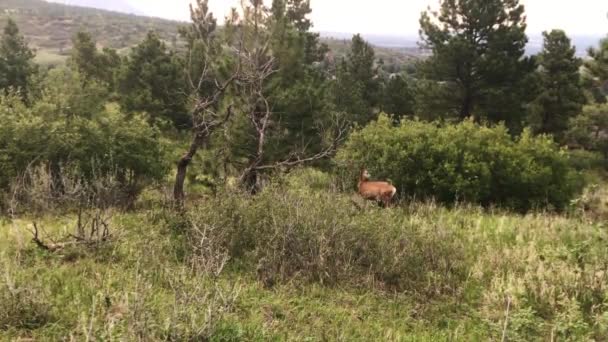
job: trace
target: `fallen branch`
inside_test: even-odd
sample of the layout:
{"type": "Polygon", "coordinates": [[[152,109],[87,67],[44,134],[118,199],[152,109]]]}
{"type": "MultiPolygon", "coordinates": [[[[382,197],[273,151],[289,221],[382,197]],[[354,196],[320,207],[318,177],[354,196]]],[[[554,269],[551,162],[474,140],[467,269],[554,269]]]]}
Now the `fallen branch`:
{"type": "Polygon", "coordinates": [[[34,222],[33,225],[34,227],[34,231],[32,232],[33,236],[33,242],[39,247],[44,250],[51,251],[53,251],[52,250],[51,246],[48,245],[43,242],[39,237],[39,230],[36,222],[34,222]]]}
{"type": "Polygon", "coordinates": [[[109,240],[110,236],[109,234],[104,234],[102,238],[98,239],[88,239],[85,237],[76,236],[70,233],[67,238],[72,239],[72,241],[56,242],[47,242],[43,241],[40,237],[40,229],[35,221],[33,224],[34,230],[31,232],[33,236],[32,241],[41,249],[53,253],[58,252],[65,249],[69,247],[79,246],[94,247],[106,242],[109,240]]]}

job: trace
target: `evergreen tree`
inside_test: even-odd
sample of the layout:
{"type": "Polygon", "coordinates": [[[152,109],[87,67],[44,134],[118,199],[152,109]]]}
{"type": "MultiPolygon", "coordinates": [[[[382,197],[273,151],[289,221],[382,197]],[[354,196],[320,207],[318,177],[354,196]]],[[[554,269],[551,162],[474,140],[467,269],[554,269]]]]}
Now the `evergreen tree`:
{"type": "Polygon", "coordinates": [[[73,48],[70,61],[75,69],[76,69],[83,78],[96,78],[100,74],[98,62],[96,44],[90,34],[80,30],[72,39],[73,48]]]}
{"type": "Polygon", "coordinates": [[[389,76],[389,78],[383,86],[381,104],[380,108],[383,112],[399,116],[410,115],[414,113],[414,100],[412,88],[404,75],[393,74],[389,76]]]}
{"type": "Polygon", "coordinates": [[[563,133],[567,130],[569,120],[580,112],[584,103],[584,95],[580,87],[580,78],[579,69],[582,63],[575,55],[577,50],[572,45],[570,40],[562,30],[554,30],[550,32],[544,32],[544,47],[538,58],[539,66],[538,75],[541,92],[531,105],[530,116],[529,120],[536,133],[544,133],[553,134],[558,140],[562,139],[563,133]]]}
{"type": "MultiPolygon", "coordinates": [[[[486,119],[492,122],[504,121],[513,129],[519,129],[525,103],[529,102],[525,95],[530,92],[525,86],[528,77],[533,69],[533,62],[524,58],[526,44],[524,6],[519,4],[519,0],[442,0],[440,11],[436,12],[426,11],[420,18],[422,43],[433,52],[433,56],[422,63],[420,70],[421,77],[447,90],[437,94],[449,93],[450,97],[440,98],[433,98],[442,95],[422,94],[421,98],[425,101],[441,101],[443,113],[436,113],[437,116],[447,114],[463,119],[473,115],[477,120],[486,119]]],[[[435,87],[424,88],[435,92],[435,87]]]]}
{"type": "Polygon", "coordinates": [[[91,80],[101,81],[113,89],[115,74],[119,67],[121,62],[120,58],[114,49],[104,48],[103,52],[99,52],[95,42],[90,34],[81,30],[72,38],[73,48],[69,64],[70,63],[75,70],[77,70],[82,77],[84,82],[91,80]]]}
{"type": "Polygon", "coordinates": [[[12,88],[20,92],[22,99],[27,100],[30,83],[33,75],[37,72],[37,68],[33,61],[35,54],[29,47],[23,36],[19,32],[18,25],[11,19],[9,19],[3,33],[0,45],[0,89],[8,90],[8,88],[12,88]]]}
{"type": "Polygon", "coordinates": [[[345,59],[338,64],[336,70],[336,80],[333,91],[334,102],[338,110],[343,111],[349,114],[352,121],[364,125],[375,118],[374,109],[379,104],[379,85],[374,67],[375,59],[375,52],[372,46],[368,43],[358,34],[352,37],[350,49],[345,59]]]}
{"type": "Polygon", "coordinates": [[[149,32],[145,40],[133,49],[118,78],[118,83],[120,102],[123,109],[132,112],[142,111],[147,113],[154,119],[159,118],[169,120],[178,128],[188,128],[191,124],[186,106],[187,96],[184,86],[183,69],[182,65],[174,54],[169,51],[155,33],[149,32]]]}
{"type": "Polygon", "coordinates": [[[364,99],[367,103],[369,107],[377,106],[379,85],[375,77],[376,75],[374,68],[375,56],[375,52],[372,46],[367,42],[358,34],[352,37],[351,48],[347,55],[347,66],[352,77],[364,87],[364,99]]]}
{"type": "Polygon", "coordinates": [[[346,60],[342,59],[336,67],[336,77],[332,87],[333,101],[337,109],[348,114],[349,121],[364,125],[373,119],[372,114],[372,109],[369,102],[365,101],[365,85],[352,74],[346,60]]]}
{"type": "Polygon", "coordinates": [[[585,82],[588,87],[591,91],[594,101],[600,103],[604,103],[608,102],[608,36],[600,41],[599,47],[589,49],[589,54],[590,60],[586,61],[585,67],[588,72],[585,82]]]}
{"type": "Polygon", "coordinates": [[[310,32],[312,24],[308,16],[311,12],[310,2],[301,0],[274,0],[267,19],[268,23],[268,29],[271,34],[272,55],[277,61],[277,71],[268,82],[267,89],[269,101],[272,109],[281,122],[280,129],[272,130],[268,142],[267,155],[270,159],[281,158],[293,151],[295,143],[301,149],[314,151],[322,147],[317,128],[326,121],[329,103],[327,95],[328,83],[323,73],[315,66],[322,62],[328,50],[327,46],[319,42],[319,34],[310,32]]]}

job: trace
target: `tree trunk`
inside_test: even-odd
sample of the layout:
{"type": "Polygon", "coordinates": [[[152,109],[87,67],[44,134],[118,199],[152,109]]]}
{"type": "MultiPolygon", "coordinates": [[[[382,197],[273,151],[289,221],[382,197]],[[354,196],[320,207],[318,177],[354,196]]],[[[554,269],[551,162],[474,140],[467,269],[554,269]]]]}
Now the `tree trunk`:
{"type": "Polygon", "coordinates": [[[257,194],[261,189],[260,179],[259,175],[259,171],[257,168],[263,160],[266,135],[265,136],[266,125],[262,123],[262,128],[258,130],[258,145],[255,157],[250,163],[250,165],[245,174],[243,178],[243,181],[246,188],[251,194],[257,194]]]}
{"type": "Polygon", "coordinates": [[[459,119],[462,121],[466,119],[471,115],[472,99],[470,92],[467,90],[465,94],[465,96],[461,105],[461,107],[459,115],[459,119]]]}
{"type": "Polygon", "coordinates": [[[259,172],[257,169],[253,168],[253,169],[248,170],[244,178],[243,179],[243,184],[248,192],[253,195],[255,195],[261,190],[259,184],[259,172]]]}
{"type": "Polygon", "coordinates": [[[173,195],[176,206],[183,206],[185,198],[184,189],[184,185],[187,174],[187,170],[193,158],[204,141],[203,137],[197,135],[194,138],[187,153],[180,159],[177,165],[177,172],[174,185],[173,195]]]}

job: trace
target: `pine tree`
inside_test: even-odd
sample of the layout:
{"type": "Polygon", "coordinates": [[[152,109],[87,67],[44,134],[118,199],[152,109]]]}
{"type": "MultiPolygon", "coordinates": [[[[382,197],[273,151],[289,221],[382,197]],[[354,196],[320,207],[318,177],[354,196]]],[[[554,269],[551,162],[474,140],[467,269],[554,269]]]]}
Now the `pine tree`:
{"type": "Polygon", "coordinates": [[[35,54],[29,47],[23,36],[19,32],[18,26],[12,19],[9,19],[3,33],[0,45],[0,89],[8,90],[10,88],[19,91],[23,99],[27,100],[32,76],[37,72],[37,68],[33,61],[35,54]]]}
{"type": "MultiPolygon", "coordinates": [[[[533,70],[533,63],[523,57],[526,44],[524,6],[519,4],[519,0],[442,0],[439,12],[424,12],[420,20],[422,41],[434,54],[421,65],[420,72],[422,78],[435,83],[445,89],[436,94],[450,93],[448,98],[437,98],[443,95],[422,94],[421,98],[425,101],[442,101],[443,112],[435,115],[452,115],[462,120],[473,115],[477,120],[486,119],[491,122],[505,121],[512,129],[518,129],[521,125],[521,117],[524,112],[524,104],[529,101],[524,95],[529,92],[525,87],[527,78],[533,70]]],[[[425,87],[435,92],[434,86],[425,87]]]]}
{"type": "Polygon", "coordinates": [[[70,62],[71,61],[76,69],[82,76],[90,78],[97,76],[98,72],[97,50],[96,45],[89,33],[80,30],[72,39],[73,48],[70,62]]]}
{"type": "Polygon", "coordinates": [[[73,68],[79,72],[83,77],[83,81],[96,80],[104,83],[113,89],[115,84],[114,80],[116,72],[120,66],[121,61],[116,51],[112,49],[106,48],[101,52],[97,50],[96,43],[90,34],[80,30],[72,39],[73,47],[71,57],[69,62],[73,68]]]}
{"type": "Polygon", "coordinates": [[[413,114],[414,110],[414,101],[412,88],[405,75],[394,74],[389,76],[389,78],[383,86],[382,92],[381,109],[383,112],[396,115],[400,117],[413,114]]]}
{"type": "Polygon", "coordinates": [[[333,90],[334,104],[338,110],[348,113],[351,121],[364,125],[375,118],[374,108],[379,104],[380,90],[374,65],[375,63],[375,52],[372,46],[364,40],[359,34],[352,37],[350,49],[345,59],[341,60],[336,67],[336,79],[333,85],[333,90]]]}
{"type": "Polygon", "coordinates": [[[591,48],[588,52],[590,59],[585,63],[585,67],[588,72],[585,82],[588,87],[591,91],[594,101],[600,103],[604,103],[608,102],[608,37],[601,40],[598,48],[591,48]]]}
{"type": "Polygon", "coordinates": [[[370,107],[374,107],[378,101],[378,95],[379,85],[375,78],[376,74],[374,69],[375,57],[375,52],[372,46],[367,42],[358,34],[352,37],[351,48],[347,55],[347,64],[348,70],[355,80],[364,86],[364,99],[370,107]]]}
{"type": "Polygon", "coordinates": [[[187,97],[183,75],[183,68],[175,55],[169,51],[155,33],[149,31],[145,40],[133,49],[118,77],[118,86],[121,106],[128,111],[140,111],[147,112],[154,119],[160,118],[171,121],[178,128],[188,128],[191,124],[186,105],[187,97]]]}
{"type": "Polygon", "coordinates": [[[536,133],[543,133],[552,134],[560,141],[568,127],[569,120],[580,113],[584,102],[584,95],[581,89],[579,69],[582,63],[580,59],[576,57],[576,49],[572,45],[570,40],[562,30],[554,30],[550,32],[543,32],[544,43],[542,52],[538,55],[539,66],[538,75],[541,91],[537,98],[532,102],[529,119],[536,133]]]}
{"type": "Polygon", "coordinates": [[[329,102],[327,95],[328,82],[325,76],[315,65],[323,61],[327,52],[327,46],[319,42],[319,34],[310,32],[312,24],[308,16],[311,12],[310,2],[301,0],[274,0],[268,16],[268,28],[271,33],[272,56],[277,60],[277,71],[268,82],[268,98],[273,111],[279,114],[275,117],[280,118],[281,125],[276,125],[277,129],[271,133],[268,143],[267,155],[269,159],[281,158],[293,151],[295,144],[300,149],[315,151],[322,147],[317,127],[327,120],[327,115],[329,102]]]}
{"type": "Polygon", "coordinates": [[[365,85],[352,74],[346,60],[342,59],[336,67],[336,78],[332,85],[332,89],[333,101],[337,109],[348,114],[349,121],[364,125],[373,119],[371,115],[372,109],[369,102],[365,101],[365,85]]]}

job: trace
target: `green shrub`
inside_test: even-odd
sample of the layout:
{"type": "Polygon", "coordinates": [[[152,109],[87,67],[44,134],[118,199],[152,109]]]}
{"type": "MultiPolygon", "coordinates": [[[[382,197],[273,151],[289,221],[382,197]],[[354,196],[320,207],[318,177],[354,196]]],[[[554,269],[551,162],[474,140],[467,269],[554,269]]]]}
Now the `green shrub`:
{"type": "Polygon", "coordinates": [[[588,151],[586,150],[578,149],[569,151],[569,156],[570,164],[574,169],[582,171],[589,170],[601,170],[607,168],[608,164],[606,160],[600,153],[588,151]]]}
{"type": "Polygon", "coordinates": [[[581,186],[576,180],[574,172],[569,165],[567,155],[558,149],[549,136],[534,137],[527,130],[517,140],[513,140],[504,126],[484,127],[471,122],[465,122],[455,125],[444,125],[414,121],[402,121],[397,127],[386,115],[381,115],[379,120],[352,134],[345,146],[339,151],[336,161],[340,168],[350,170],[346,175],[355,180],[360,166],[366,166],[375,178],[390,179],[404,196],[420,199],[435,199],[444,203],[462,201],[481,204],[485,206],[495,205],[524,211],[536,208],[553,207],[559,209],[565,208],[581,186]]]}
{"type": "Polygon", "coordinates": [[[216,272],[225,260],[237,261],[256,269],[259,279],[268,286],[289,281],[314,282],[330,285],[347,284],[372,287],[430,295],[459,293],[466,271],[463,248],[454,237],[454,232],[442,226],[431,225],[420,227],[401,211],[381,211],[361,212],[352,204],[347,196],[327,191],[306,191],[288,186],[294,176],[282,185],[274,184],[255,197],[243,194],[233,194],[209,200],[188,214],[191,226],[188,233],[193,253],[191,259],[195,264],[193,268],[216,272]]]}
{"type": "Polygon", "coordinates": [[[127,115],[105,104],[106,91],[94,82],[84,83],[76,73],[63,69],[53,70],[45,82],[43,94],[31,107],[27,107],[14,95],[0,97],[0,119],[3,123],[0,127],[0,190],[7,190],[17,177],[23,177],[27,170],[41,165],[50,169],[54,182],[62,177],[62,168],[72,168],[78,178],[90,182],[101,176],[112,174],[118,179],[124,190],[132,196],[136,196],[146,183],[162,179],[169,168],[164,157],[164,149],[159,130],[148,124],[145,117],[133,115],[127,115]]]}

